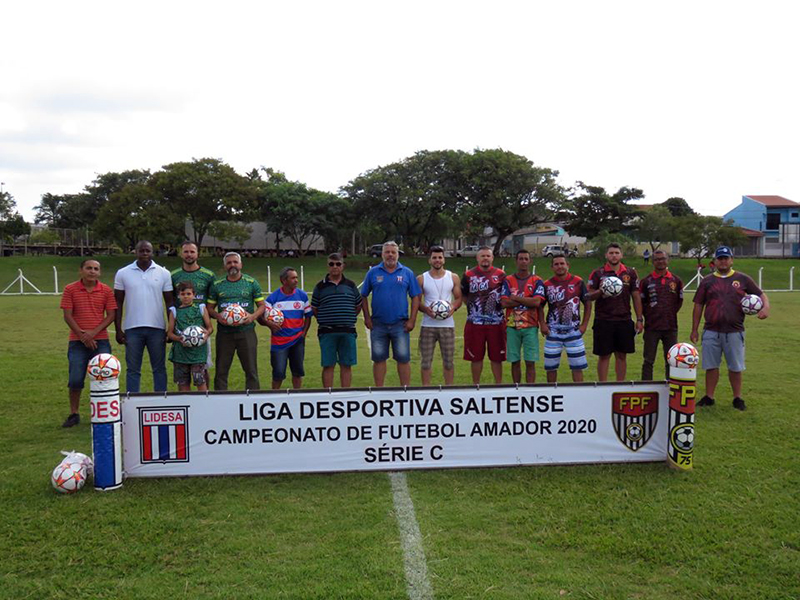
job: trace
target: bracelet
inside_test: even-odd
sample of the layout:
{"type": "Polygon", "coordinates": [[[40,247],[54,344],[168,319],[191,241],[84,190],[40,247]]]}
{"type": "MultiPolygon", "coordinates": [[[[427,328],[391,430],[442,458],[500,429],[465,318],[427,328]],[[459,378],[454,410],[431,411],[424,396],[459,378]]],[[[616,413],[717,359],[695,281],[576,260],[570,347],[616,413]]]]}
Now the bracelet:
{"type": "Polygon", "coordinates": [[[637,318],[636,322],[637,321],[638,322],[642,322],[645,320],[642,318],[637,318]]]}

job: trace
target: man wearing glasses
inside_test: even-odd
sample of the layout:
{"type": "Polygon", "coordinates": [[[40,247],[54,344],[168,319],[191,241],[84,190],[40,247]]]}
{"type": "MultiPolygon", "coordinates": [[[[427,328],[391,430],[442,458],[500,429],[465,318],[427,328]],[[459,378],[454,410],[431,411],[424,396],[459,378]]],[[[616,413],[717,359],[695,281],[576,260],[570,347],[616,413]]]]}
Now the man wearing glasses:
{"type": "Polygon", "coordinates": [[[705,307],[705,325],[702,337],[702,365],[706,372],[705,378],[706,392],[702,399],[697,402],[697,406],[710,406],[715,403],[714,394],[719,378],[719,370],[723,353],[728,367],[728,375],[734,398],[733,407],[743,412],[747,407],[741,396],[742,384],[742,373],[745,368],[745,339],[744,316],[740,300],[747,294],[754,294],[761,298],[763,306],[757,317],[765,320],[769,315],[770,306],[767,296],[750,277],[732,268],[733,260],[731,248],[721,245],[715,252],[716,271],[702,280],[695,295],[690,340],[696,344],[699,338],[698,326],[705,307]]]}
{"type": "Polygon", "coordinates": [[[337,363],[340,368],[340,384],[342,388],[351,388],[352,376],[352,366],[357,364],[356,331],[356,318],[362,307],[362,297],[355,283],[343,276],[344,262],[342,255],[338,253],[331,253],[328,258],[328,274],[315,287],[312,293],[311,307],[318,323],[318,336],[321,350],[322,386],[328,388],[333,387],[334,371],[337,363]]]}

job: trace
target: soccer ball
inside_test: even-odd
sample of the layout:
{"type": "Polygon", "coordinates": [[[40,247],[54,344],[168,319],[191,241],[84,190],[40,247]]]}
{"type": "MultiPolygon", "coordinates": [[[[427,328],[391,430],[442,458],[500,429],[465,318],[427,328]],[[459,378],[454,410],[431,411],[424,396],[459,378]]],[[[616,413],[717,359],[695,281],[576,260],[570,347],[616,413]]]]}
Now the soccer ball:
{"type": "Polygon", "coordinates": [[[667,359],[670,367],[677,368],[687,368],[689,369],[696,368],[699,362],[699,355],[696,348],[692,345],[687,343],[677,343],[671,347],[668,352],[667,359]]]}
{"type": "Polygon", "coordinates": [[[204,342],[205,331],[202,327],[195,325],[190,325],[181,332],[181,338],[182,342],[187,343],[191,346],[201,346],[204,342]]]}
{"type": "Polygon", "coordinates": [[[694,426],[691,424],[684,424],[674,428],[672,435],[672,443],[679,451],[688,452],[693,449],[694,433],[694,426]]]}
{"type": "Polygon", "coordinates": [[[105,353],[101,353],[91,358],[87,367],[87,372],[90,377],[98,381],[103,381],[111,379],[118,378],[121,370],[121,365],[118,359],[113,355],[105,353]]]}
{"type": "Polygon", "coordinates": [[[87,474],[86,468],[81,462],[61,462],[53,471],[51,477],[51,482],[53,486],[58,492],[67,494],[76,492],[82,488],[86,482],[87,474]]]}
{"type": "Polygon", "coordinates": [[[622,292],[623,284],[621,280],[617,277],[611,276],[602,279],[600,287],[604,297],[611,297],[618,296],[622,292]]]}
{"type": "Polygon", "coordinates": [[[750,294],[744,296],[741,300],[741,305],[743,312],[747,315],[752,315],[756,314],[761,311],[763,307],[763,303],[760,297],[754,294],[750,294]]]}
{"type": "Polygon", "coordinates": [[[283,312],[279,309],[275,308],[271,308],[266,311],[266,317],[267,321],[271,322],[279,326],[284,323],[284,316],[283,312]]]}
{"type": "Polygon", "coordinates": [[[247,316],[247,311],[238,304],[230,304],[222,311],[221,315],[226,325],[231,326],[237,324],[247,316]]]}
{"type": "Polygon", "coordinates": [[[447,318],[451,310],[451,306],[449,302],[444,300],[436,300],[429,307],[433,313],[435,319],[439,320],[443,320],[447,318]]]}

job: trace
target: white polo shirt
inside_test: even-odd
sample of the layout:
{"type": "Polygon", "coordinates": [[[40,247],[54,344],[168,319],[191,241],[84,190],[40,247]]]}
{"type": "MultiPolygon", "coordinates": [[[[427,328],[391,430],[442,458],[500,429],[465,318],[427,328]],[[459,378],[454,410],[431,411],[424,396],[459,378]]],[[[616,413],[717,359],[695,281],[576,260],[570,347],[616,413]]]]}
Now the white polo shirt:
{"type": "MultiPolygon", "coordinates": [[[[147,271],[141,271],[135,260],[132,264],[118,270],[115,276],[114,289],[125,291],[123,330],[139,327],[148,327],[166,329],[165,312],[162,292],[173,291],[170,271],[152,261],[147,271]]],[[[119,310],[123,310],[123,306],[119,306],[119,310]]]]}

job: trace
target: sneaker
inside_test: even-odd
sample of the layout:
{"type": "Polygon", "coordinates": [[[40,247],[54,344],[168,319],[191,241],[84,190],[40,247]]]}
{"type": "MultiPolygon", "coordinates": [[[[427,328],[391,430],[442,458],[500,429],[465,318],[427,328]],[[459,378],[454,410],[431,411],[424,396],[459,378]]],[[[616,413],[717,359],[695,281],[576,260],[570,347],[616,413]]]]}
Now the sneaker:
{"type": "Polygon", "coordinates": [[[714,399],[709,397],[710,396],[705,395],[697,402],[697,406],[710,406],[714,405],[715,401],[714,399]]]}
{"type": "Polygon", "coordinates": [[[738,397],[737,397],[733,399],[733,407],[738,410],[742,411],[746,411],[746,406],[745,402],[742,398],[738,397]]]}
{"type": "Polygon", "coordinates": [[[71,413],[67,418],[62,425],[63,428],[69,428],[78,425],[80,422],[80,416],[76,413],[71,413]]]}

